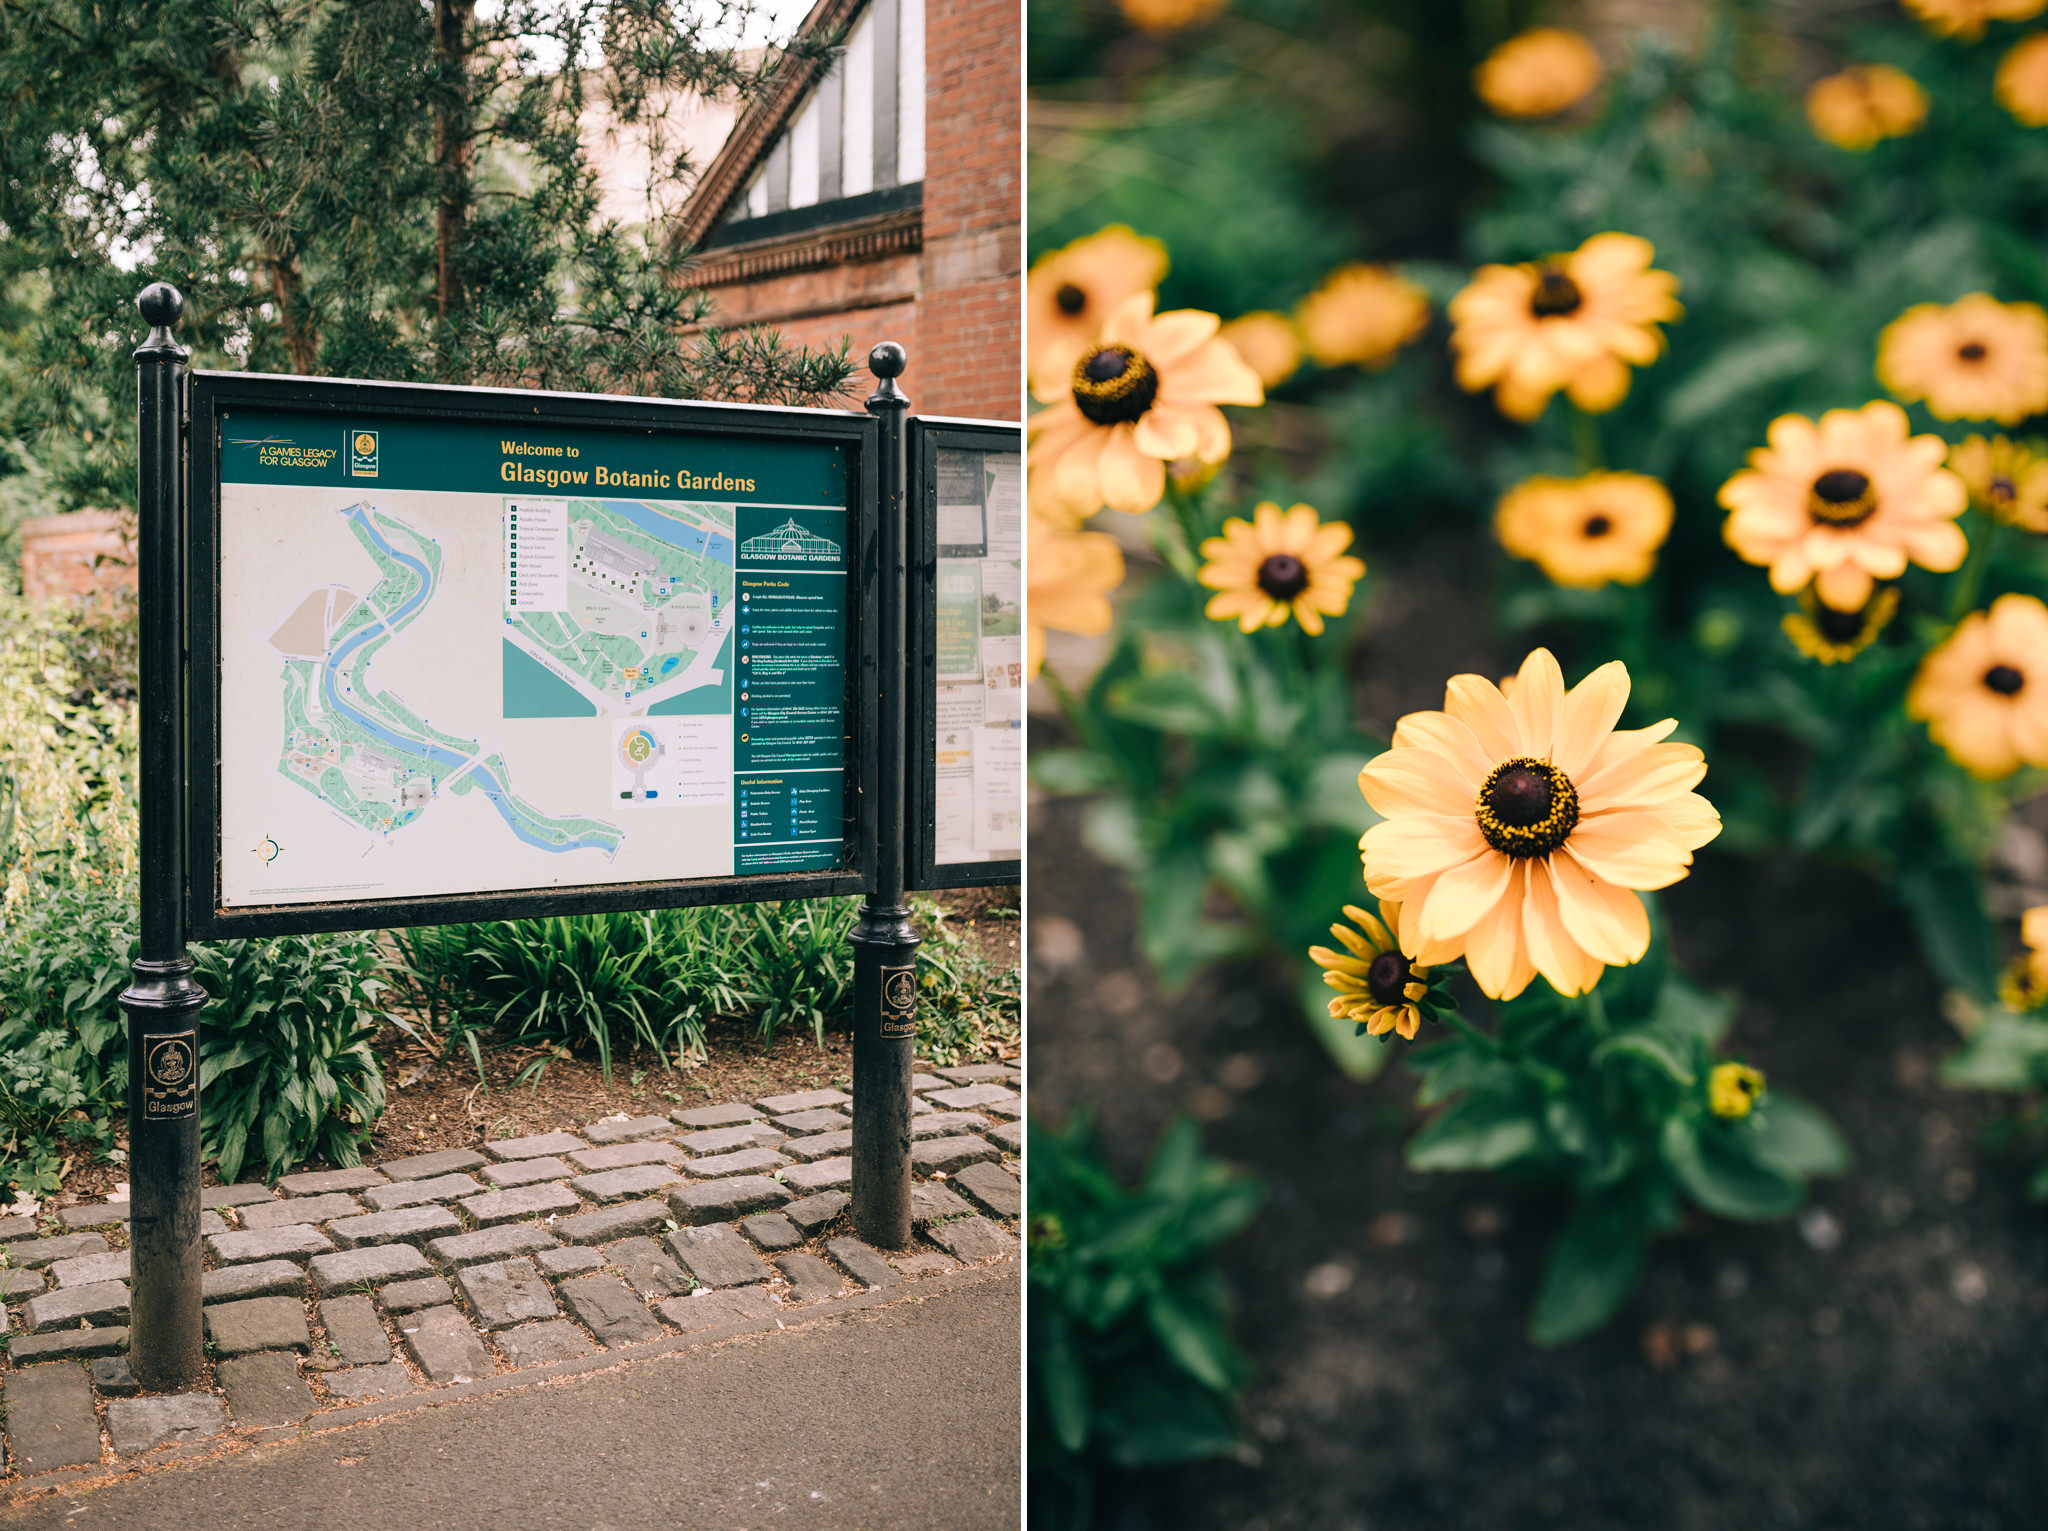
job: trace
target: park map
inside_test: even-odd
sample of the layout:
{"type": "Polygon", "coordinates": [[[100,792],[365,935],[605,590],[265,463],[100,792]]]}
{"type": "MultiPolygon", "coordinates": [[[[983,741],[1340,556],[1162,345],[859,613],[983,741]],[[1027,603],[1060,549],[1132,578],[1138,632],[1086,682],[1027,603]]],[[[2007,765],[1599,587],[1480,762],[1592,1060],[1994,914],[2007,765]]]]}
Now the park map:
{"type": "MultiPolygon", "coordinates": [[[[506,712],[525,716],[642,714],[680,697],[729,711],[730,675],[719,663],[730,630],[734,580],[734,536],[731,507],[614,500],[507,501],[506,712]],[[528,574],[521,579],[521,535],[528,574]]],[[[432,603],[440,588],[444,552],[437,540],[364,500],[339,512],[380,576],[368,591],[334,583],[305,596],[274,630],[270,642],[283,658],[284,730],[278,771],[359,829],[390,837],[418,821],[440,796],[481,792],[517,840],[545,851],[617,850],[623,830],[597,818],[547,813],[514,791],[505,761],[473,738],[433,724],[373,677],[375,662],[432,603]]]]}

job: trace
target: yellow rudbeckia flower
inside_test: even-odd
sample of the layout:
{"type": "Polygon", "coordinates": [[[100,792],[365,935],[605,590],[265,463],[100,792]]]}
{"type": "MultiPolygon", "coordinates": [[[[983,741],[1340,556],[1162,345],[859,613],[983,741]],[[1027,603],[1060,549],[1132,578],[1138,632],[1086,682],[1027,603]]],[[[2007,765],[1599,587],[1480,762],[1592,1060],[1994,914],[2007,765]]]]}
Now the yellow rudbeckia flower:
{"type": "Polygon", "coordinates": [[[1578,408],[1594,414],[1613,410],[1629,392],[1632,367],[1651,364],[1665,345],[1659,324],[1682,318],[1677,277],[1650,267],[1655,251],[1647,240],[1621,233],[1603,233],[1590,239],[1576,251],[1517,266],[1485,265],[1449,305],[1459,386],[1472,393],[1492,388],[1499,408],[1512,419],[1528,423],[1542,414],[1555,392],[1563,389],[1578,408]]]}
{"type": "Polygon", "coordinates": [[[1569,690],[1551,652],[1539,648],[1525,659],[1509,696],[1480,675],[1459,675],[1447,685],[1444,711],[1413,713],[1399,720],[1391,746],[1360,772],[1361,791],[1382,820],[1360,840],[1367,885],[1375,895],[1399,905],[1398,944],[1414,960],[1433,965],[1463,956],[1476,983],[1491,998],[1513,998],[1539,973],[1561,994],[1576,995],[1595,986],[1606,966],[1639,962],[1649,947],[1650,925],[1638,892],[1664,888],[1686,877],[1695,851],[1720,833],[1721,818],[1694,789],[1707,770],[1703,754],[1691,745],[1665,742],[1677,720],[1634,731],[1615,728],[1631,690],[1626,666],[1612,661],[1569,690]]]}
{"type": "Polygon", "coordinates": [[[1258,504],[1251,523],[1235,517],[1225,521],[1222,536],[1206,539],[1200,547],[1206,562],[1197,574],[1200,583],[1219,592],[1208,601],[1204,614],[1215,620],[1236,620],[1243,632],[1284,624],[1291,615],[1308,634],[1319,635],[1324,629],[1323,617],[1341,615],[1366,567],[1360,559],[1343,553],[1354,533],[1347,523],[1321,523],[1312,507],[1299,504],[1284,512],[1274,503],[1258,504]]]}

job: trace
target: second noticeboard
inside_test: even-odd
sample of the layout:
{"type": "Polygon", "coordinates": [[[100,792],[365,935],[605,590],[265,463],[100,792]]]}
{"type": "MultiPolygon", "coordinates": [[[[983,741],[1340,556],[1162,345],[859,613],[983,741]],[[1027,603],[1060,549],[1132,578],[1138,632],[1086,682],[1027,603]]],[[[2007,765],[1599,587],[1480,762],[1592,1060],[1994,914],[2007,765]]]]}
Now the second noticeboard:
{"type": "Polygon", "coordinates": [[[360,920],[370,904],[385,923],[501,912],[592,906],[611,888],[627,907],[835,891],[858,872],[851,757],[861,466],[868,421],[828,412],[724,409],[474,390],[431,390],[200,375],[195,385],[193,524],[196,738],[217,751],[212,803],[194,805],[204,922],[221,933],[360,920]]]}
{"type": "Polygon", "coordinates": [[[1023,616],[1023,515],[1022,432],[1014,423],[920,418],[913,420],[910,453],[915,494],[910,517],[913,676],[910,737],[912,768],[908,865],[911,887],[930,888],[991,885],[1019,880],[1022,856],[1025,663],[1023,616]]]}

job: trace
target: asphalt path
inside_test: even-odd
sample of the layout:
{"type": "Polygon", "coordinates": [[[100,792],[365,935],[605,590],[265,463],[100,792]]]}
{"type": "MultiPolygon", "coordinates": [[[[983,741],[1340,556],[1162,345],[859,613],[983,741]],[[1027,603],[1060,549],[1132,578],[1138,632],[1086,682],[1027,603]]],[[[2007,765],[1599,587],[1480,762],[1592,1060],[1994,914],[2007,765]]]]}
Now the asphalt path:
{"type": "Polygon", "coordinates": [[[340,1531],[437,1528],[756,1531],[772,1527],[1015,1531],[1020,1524],[1020,1272],[1013,1266],[1000,1275],[889,1306],[854,1310],[814,1325],[630,1364],[618,1370],[412,1412],[60,1492],[0,1512],[5,1526],[82,1528],[183,1527],[198,1531],[340,1531]]]}

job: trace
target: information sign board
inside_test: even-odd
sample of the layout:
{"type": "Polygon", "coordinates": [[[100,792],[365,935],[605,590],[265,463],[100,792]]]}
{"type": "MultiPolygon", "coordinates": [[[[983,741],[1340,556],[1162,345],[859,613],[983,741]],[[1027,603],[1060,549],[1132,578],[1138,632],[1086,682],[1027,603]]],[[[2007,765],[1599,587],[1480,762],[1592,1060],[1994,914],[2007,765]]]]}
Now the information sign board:
{"type": "Polygon", "coordinates": [[[193,911],[196,935],[340,928],[859,891],[872,836],[857,778],[867,761],[858,682],[871,623],[858,574],[874,521],[874,421],[856,414],[571,395],[193,373],[189,582],[193,651],[193,911]]]}
{"type": "Polygon", "coordinates": [[[928,888],[993,885],[1020,878],[1023,828],[1024,697],[1022,432],[1016,424],[914,417],[909,448],[913,489],[909,546],[913,688],[910,725],[912,780],[908,862],[911,887],[928,888]]]}

